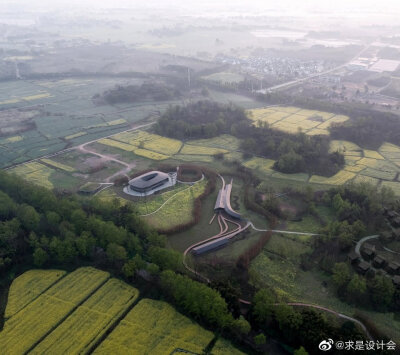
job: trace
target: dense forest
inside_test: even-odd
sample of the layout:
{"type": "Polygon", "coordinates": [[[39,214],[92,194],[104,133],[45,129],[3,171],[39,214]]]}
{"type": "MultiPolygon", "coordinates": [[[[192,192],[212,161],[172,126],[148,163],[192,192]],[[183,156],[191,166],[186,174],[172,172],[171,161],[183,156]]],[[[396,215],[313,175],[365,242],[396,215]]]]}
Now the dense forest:
{"type": "Polygon", "coordinates": [[[111,104],[109,105],[120,103],[132,103],[142,101],[163,101],[170,100],[181,97],[181,92],[174,87],[165,84],[161,82],[146,82],[141,85],[135,85],[121,86],[119,85],[101,94],[97,94],[93,96],[93,100],[98,104],[111,104]]]}
{"type": "Polygon", "coordinates": [[[344,157],[338,153],[329,153],[330,137],[322,136],[308,136],[300,132],[296,134],[291,134],[270,128],[267,124],[260,124],[254,126],[252,121],[248,118],[244,110],[236,106],[219,104],[211,101],[199,101],[185,106],[171,106],[159,120],[154,129],[156,133],[179,139],[206,138],[214,137],[225,133],[234,135],[242,140],[241,150],[247,154],[261,156],[277,160],[274,169],[286,173],[293,173],[304,172],[327,176],[333,175],[344,166],[344,157]]]}
{"type": "Polygon", "coordinates": [[[156,133],[170,137],[181,139],[210,138],[225,133],[230,133],[231,127],[239,123],[248,124],[248,119],[243,109],[233,105],[224,105],[212,101],[204,100],[191,103],[185,106],[170,106],[158,121],[154,128],[156,133]]]}

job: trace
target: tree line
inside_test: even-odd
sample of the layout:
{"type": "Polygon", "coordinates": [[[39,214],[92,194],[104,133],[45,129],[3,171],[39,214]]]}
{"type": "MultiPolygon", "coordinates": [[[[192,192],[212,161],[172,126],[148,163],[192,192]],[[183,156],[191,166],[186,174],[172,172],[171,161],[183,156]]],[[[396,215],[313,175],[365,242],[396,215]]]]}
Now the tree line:
{"type": "Polygon", "coordinates": [[[149,100],[152,101],[162,101],[171,100],[182,96],[181,92],[175,87],[169,86],[162,82],[145,82],[140,85],[128,85],[126,86],[118,85],[111,89],[107,90],[101,94],[97,94],[93,96],[93,100],[98,104],[107,104],[111,105],[119,103],[131,103],[149,100]]]}

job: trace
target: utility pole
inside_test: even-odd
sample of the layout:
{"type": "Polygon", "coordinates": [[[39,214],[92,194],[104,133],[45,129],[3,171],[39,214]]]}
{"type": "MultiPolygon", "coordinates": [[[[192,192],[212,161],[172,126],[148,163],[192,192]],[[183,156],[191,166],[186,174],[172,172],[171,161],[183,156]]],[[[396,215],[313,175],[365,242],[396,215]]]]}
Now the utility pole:
{"type": "Polygon", "coordinates": [[[188,81],[189,89],[191,86],[191,82],[190,69],[191,68],[187,67],[187,71],[188,81]]]}

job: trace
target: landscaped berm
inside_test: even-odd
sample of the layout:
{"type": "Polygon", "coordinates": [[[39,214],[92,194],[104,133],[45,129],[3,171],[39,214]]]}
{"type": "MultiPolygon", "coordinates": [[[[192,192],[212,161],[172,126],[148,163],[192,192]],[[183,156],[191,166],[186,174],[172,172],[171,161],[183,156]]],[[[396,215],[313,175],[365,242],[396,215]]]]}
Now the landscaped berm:
{"type": "Polygon", "coordinates": [[[10,288],[3,329],[0,333],[0,354],[7,354],[122,354],[171,354],[180,349],[181,352],[200,354],[206,349],[215,346],[215,354],[220,354],[221,343],[227,354],[243,354],[225,340],[218,340],[214,346],[215,335],[179,313],[171,306],[165,302],[148,299],[141,299],[137,289],[115,278],[111,278],[109,273],[85,266],[69,273],[59,270],[30,270],[14,280],[10,288]],[[43,314],[52,315],[44,320],[43,314]]]}

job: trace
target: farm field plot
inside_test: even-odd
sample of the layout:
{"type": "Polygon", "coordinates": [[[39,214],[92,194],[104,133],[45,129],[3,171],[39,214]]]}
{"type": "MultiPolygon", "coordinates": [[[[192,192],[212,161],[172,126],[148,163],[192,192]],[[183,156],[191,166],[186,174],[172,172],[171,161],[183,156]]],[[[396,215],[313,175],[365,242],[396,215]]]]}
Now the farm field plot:
{"type": "Polygon", "coordinates": [[[195,145],[185,144],[181,150],[180,149],[180,154],[187,155],[214,155],[222,153],[223,154],[229,152],[225,149],[223,149],[210,147],[195,145]]]}
{"type": "Polygon", "coordinates": [[[194,322],[178,313],[174,308],[164,302],[147,299],[143,299],[136,305],[100,345],[99,347],[95,349],[94,354],[171,354],[175,349],[180,348],[196,353],[201,354],[206,346],[210,343],[214,336],[212,333],[204,329],[194,322]]]}
{"type": "Polygon", "coordinates": [[[42,162],[55,168],[69,172],[74,172],[75,170],[75,169],[67,165],[63,164],[60,163],[49,159],[41,159],[41,163],[42,162]]]}
{"type": "Polygon", "coordinates": [[[313,110],[307,110],[294,107],[272,106],[271,107],[260,109],[254,109],[249,111],[249,116],[254,122],[261,121],[269,123],[271,127],[290,133],[295,133],[299,131],[299,129],[303,132],[310,135],[324,134],[325,135],[329,134],[328,128],[335,123],[342,123],[348,120],[349,117],[341,115],[336,115],[332,113],[313,110]]]}
{"type": "MultiPolygon", "coordinates": [[[[0,89],[0,109],[5,110],[16,110],[20,109],[34,113],[28,121],[21,121],[15,120],[16,127],[21,124],[32,129],[19,134],[22,139],[14,139],[4,142],[8,148],[6,154],[2,154],[0,161],[0,167],[8,166],[59,151],[65,148],[68,142],[75,145],[104,137],[127,129],[129,125],[154,115],[158,111],[164,110],[170,102],[143,102],[121,107],[108,105],[96,106],[92,101],[93,95],[120,84],[127,84],[125,79],[96,78],[95,79],[34,80],[28,81],[23,80],[6,82],[0,89]],[[26,139],[31,137],[39,140],[26,139]]],[[[141,83],[141,79],[129,79],[129,82],[141,83]]],[[[18,136],[10,134],[10,138],[18,136]]]]}
{"type": "Polygon", "coordinates": [[[309,181],[312,183],[332,185],[341,185],[354,178],[356,175],[355,173],[343,170],[342,170],[330,177],[319,176],[317,175],[312,175],[309,181]]]}
{"type": "Polygon", "coordinates": [[[5,322],[4,327],[0,334],[0,348],[6,353],[14,353],[18,354],[27,352],[39,341],[45,336],[65,318],[78,304],[84,300],[109,278],[109,274],[105,272],[88,267],[81,268],[67,275],[52,287],[46,291],[19,312],[10,318],[5,322]],[[43,317],[45,313],[47,317],[43,317]]]}
{"type": "Polygon", "coordinates": [[[13,281],[8,294],[8,301],[5,312],[5,319],[9,318],[15,314],[27,305],[52,285],[66,274],[66,272],[61,270],[30,270],[21,275],[13,281]]]}
{"type": "Polygon", "coordinates": [[[240,145],[240,140],[237,138],[233,136],[226,134],[224,134],[213,138],[193,140],[187,141],[188,144],[192,145],[225,149],[231,151],[235,151],[239,149],[240,145]]]}
{"type": "Polygon", "coordinates": [[[38,185],[51,189],[54,187],[52,182],[50,180],[50,176],[53,174],[54,170],[42,164],[35,162],[23,164],[9,170],[10,173],[14,173],[28,181],[38,185]]]}
{"type": "Polygon", "coordinates": [[[209,163],[213,162],[214,158],[212,156],[204,155],[197,155],[181,154],[177,154],[172,157],[174,159],[183,161],[188,162],[204,162],[209,163]]]}
{"type": "Polygon", "coordinates": [[[171,199],[159,210],[155,213],[145,217],[143,217],[150,225],[159,230],[166,230],[171,228],[176,225],[187,223],[193,218],[192,213],[194,206],[194,200],[203,193],[207,182],[204,180],[195,184],[191,188],[182,190],[171,199]]]}
{"type": "Polygon", "coordinates": [[[227,355],[225,354],[234,355],[244,355],[244,353],[234,347],[228,340],[221,338],[219,338],[216,342],[213,348],[212,347],[211,355],[227,355]]]}
{"type": "Polygon", "coordinates": [[[112,137],[99,140],[98,143],[107,145],[127,151],[130,151],[137,155],[154,160],[163,160],[168,158],[172,155],[176,153],[181,149],[182,143],[181,141],[164,137],[139,130],[137,131],[123,132],[123,133],[114,135],[112,137]]]}
{"type": "Polygon", "coordinates": [[[85,353],[94,345],[124,311],[135,302],[139,294],[138,290],[117,279],[110,279],[80,306],[63,322],[32,350],[30,354],[45,354],[68,353],[72,354],[85,353]]]}

